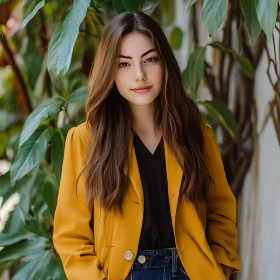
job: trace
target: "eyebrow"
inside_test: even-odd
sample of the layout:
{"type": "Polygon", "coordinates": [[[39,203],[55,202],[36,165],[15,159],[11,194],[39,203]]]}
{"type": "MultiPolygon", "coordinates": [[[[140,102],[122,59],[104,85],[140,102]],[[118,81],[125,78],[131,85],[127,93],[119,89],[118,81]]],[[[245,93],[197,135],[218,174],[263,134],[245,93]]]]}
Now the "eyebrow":
{"type": "MultiPolygon", "coordinates": [[[[141,58],[145,56],[146,55],[151,52],[156,51],[155,49],[151,49],[147,51],[141,55],[141,58]]],[[[120,55],[120,57],[130,59],[132,59],[132,57],[128,56],[120,55]]]]}

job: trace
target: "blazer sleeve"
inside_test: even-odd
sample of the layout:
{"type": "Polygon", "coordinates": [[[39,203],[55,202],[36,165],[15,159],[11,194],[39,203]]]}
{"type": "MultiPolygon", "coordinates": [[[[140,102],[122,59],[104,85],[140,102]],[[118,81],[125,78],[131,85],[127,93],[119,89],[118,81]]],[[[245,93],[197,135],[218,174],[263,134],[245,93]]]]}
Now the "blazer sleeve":
{"type": "Polygon", "coordinates": [[[69,280],[88,279],[89,276],[92,279],[101,280],[105,279],[106,275],[103,271],[98,269],[97,258],[95,253],[94,238],[93,231],[90,225],[92,217],[92,206],[87,205],[85,184],[83,176],[80,177],[76,192],[76,181],[80,173],[86,162],[88,148],[81,134],[78,129],[80,127],[74,127],[69,130],[66,139],[60,186],[57,205],[54,218],[54,227],[53,240],[55,248],[62,261],[66,275],[69,280]]]}
{"type": "Polygon", "coordinates": [[[236,200],[228,184],[225,173],[220,151],[213,132],[211,128],[206,124],[205,129],[206,136],[205,144],[207,159],[207,164],[211,174],[214,183],[210,200],[207,205],[206,228],[207,238],[208,242],[216,260],[223,268],[228,279],[232,272],[239,272],[241,268],[240,259],[237,253],[237,239],[236,216],[236,200]]]}

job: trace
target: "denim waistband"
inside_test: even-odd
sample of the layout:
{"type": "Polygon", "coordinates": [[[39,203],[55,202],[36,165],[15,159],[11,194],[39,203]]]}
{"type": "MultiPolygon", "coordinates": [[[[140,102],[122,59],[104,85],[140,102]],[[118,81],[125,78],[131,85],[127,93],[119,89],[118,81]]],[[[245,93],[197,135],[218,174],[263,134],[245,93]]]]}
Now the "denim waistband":
{"type": "Polygon", "coordinates": [[[161,268],[168,267],[172,267],[172,272],[174,276],[177,274],[177,268],[181,266],[182,266],[181,262],[178,256],[178,254],[176,248],[163,248],[165,249],[151,250],[144,250],[140,249],[138,252],[135,260],[132,267],[132,270],[141,269],[161,268]]]}

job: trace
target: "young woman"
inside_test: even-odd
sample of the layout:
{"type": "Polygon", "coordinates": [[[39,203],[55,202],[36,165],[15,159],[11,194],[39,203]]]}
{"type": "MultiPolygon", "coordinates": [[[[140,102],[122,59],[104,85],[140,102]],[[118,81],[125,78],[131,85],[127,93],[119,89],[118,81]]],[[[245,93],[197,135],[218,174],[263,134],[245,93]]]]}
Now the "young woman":
{"type": "Polygon", "coordinates": [[[237,254],[236,201],[227,182],[218,147],[211,128],[205,124],[195,103],[185,94],[182,84],[180,70],[164,33],[155,21],[147,15],[140,13],[122,13],[110,23],[105,31],[97,52],[91,77],[91,87],[86,106],[86,122],[70,130],[67,135],[61,182],[54,222],[54,245],[61,258],[68,280],[93,280],[156,279],[217,280],[228,279],[230,274],[240,270],[240,260],[237,254]]]}

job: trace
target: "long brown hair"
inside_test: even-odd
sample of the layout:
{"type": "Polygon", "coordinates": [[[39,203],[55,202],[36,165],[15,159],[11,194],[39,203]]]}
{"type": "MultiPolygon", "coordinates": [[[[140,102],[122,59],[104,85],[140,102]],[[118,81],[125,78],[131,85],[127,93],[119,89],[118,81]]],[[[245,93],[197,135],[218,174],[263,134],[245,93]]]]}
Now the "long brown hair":
{"type": "Polygon", "coordinates": [[[180,198],[185,197],[197,205],[208,200],[211,182],[211,177],[206,164],[204,154],[203,119],[196,104],[188,97],[183,88],[179,66],[167,40],[161,28],[152,18],[142,12],[132,13],[127,12],[119,15],[112,20],[105,30],[96,54],[90,79],[91,83],[90,91],[86,106],[86,122],[91,128],[91,139],[87,163],[85,167],[85,177],[88,202],[92,202],[94,198],[105,210],[117,210],[122,213],[122,202],[128,188],[129,182],[128,174],[124,171],[129,165],[130,141],[132,133],[132,120],[128,103],[119,93],[114,82],[114,78],[118,68],[118,57],[120,50],[120,42],[123,36],[133,32],[140,32],[150,37],[163,63],[164,73],[163,87],[157,99],[156,121],[162,129],[164,138],[183,170],[183,177],[180,192],[180,198]]]}

